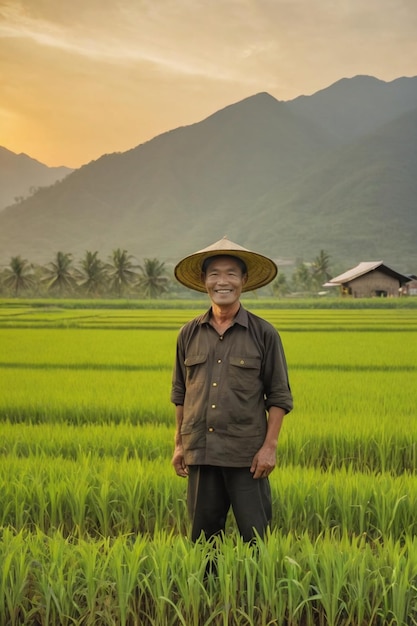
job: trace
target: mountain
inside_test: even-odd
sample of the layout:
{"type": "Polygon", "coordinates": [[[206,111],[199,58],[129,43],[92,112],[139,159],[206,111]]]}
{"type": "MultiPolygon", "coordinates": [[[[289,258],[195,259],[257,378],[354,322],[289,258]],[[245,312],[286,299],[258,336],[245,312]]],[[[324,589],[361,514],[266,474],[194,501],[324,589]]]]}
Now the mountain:
{"type": "Polygon", "coordinates": [[[0,210],[5,207],[23,199],[31,195],[40,187],[49,186],[60,180],[73,171],[72,169],[65,167],[49,167],[30,157],[25,154],[16,154],[0,146],[0,210]]]}
{"type": "MultiPolygon", "coordinates": [[[[417,108],[374,131],[349,144],[334,150],[317,161],[282,195],[276,215],[286,236],[281,248],[285,255],[299,248],[301,240],[310,260],[319,246],[329,252],[334,259],[345,260],[348,265],[357,260],[385,259],[405,272],[417,266],[417,108]],[[297,226],[293,225],[295,216],[297,220],[297,226]]],[[[256,214],[259,221],[270,219],[270,201],[256,214]]],[[[264,244],[270,249],[273,244],[273,233],[271,230],[264,244]]]]}
{"type": "Polygon", "coordinates": [[[358,76],[353,79],[342,79],[329,87],[318,92],[312,96],[300,96],[290,102],[292,110],[325,129],[333,138],[336,143],[349,143],[353,140],[376,130],[381,126],[391,121],[397,117],[414,109],[417,105],[417,78],[402,77],[388,83],[373,77],[365,76],[358,76]]]}
{"type": "Polygon", "coordinates": [[[75,171],[61,181],[0,212],[0,263],[7,263],[12,255],[19,254],[31,261],[42,263],[50,261],[57,251],[71,252],[77,260],[88,250],[98,250],[103,258],[120,246],[140,260],[155,257],[169,263],[226,235],[245,246],[256,249],[284,263],[295,263],[297,259],[312,260],[322,248],[343,268],[364,260],[382,259],[399,271],[415,272],[417,230],[416,199],[417,161],[417,101],[414,96],[417,78],[384,83],[371,77],[358,77],[337,83],[312,96],[287,102],[278,101],[266,93],[260,93],[222,109],[199,123],[173,130],[124,153],[106,155],[75,171]],[[376,90],[383,105],[380,112],[368,115],[370,103],[377,108],[376,90]],[[382,96],[385,88],[391,93],[386,98],[382,96]],[[346,97],[351,86],[351,98],[346,97]]]}
{"type": "Polygon", "coordinates": [[[81,255],[87,249],[97,249],[108,255],[114,247],[124,247],[140,258],[151,255],[163,258],[175,258],[180,252],[186,232],[191,248],[205,245],[207,237],[217,239],[219,230],[230,229],[233,222],[242,222],[242,215],[249,215],[272,181],[294,181],[317,154],[324,154],[328,148],[326,137],[311,124],[294,115],[286,105],[263,93],[225,108],[199,123],[165,133],[125,153],[106,155],[74,172],[58,184],[40,191],[27,200],[0,213],[0,248],[4,254],[21,254],[33,260],[46,261],[59,249],[81,255]]]}

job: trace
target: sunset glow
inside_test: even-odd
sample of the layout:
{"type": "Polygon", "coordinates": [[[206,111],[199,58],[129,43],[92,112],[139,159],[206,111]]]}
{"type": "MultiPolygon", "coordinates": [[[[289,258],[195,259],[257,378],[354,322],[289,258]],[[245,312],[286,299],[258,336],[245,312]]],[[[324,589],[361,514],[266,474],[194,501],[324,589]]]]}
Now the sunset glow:
{"type": "Polygon", "coordinates": [[[258,92],[266,91],[279,100],[287,100],[325,88],[343,77],[366,74],[388,81],[401,76],[417,75],[417,6],[414,0],[341,0],[222,0],[116,0],[112,2],[75,0],[34,2],[30,0],[2,0],[0,4],[0,74],[2,78],[2,96],[0,106],[0,145],[18,153],[24,152],[48,165],[79,166],[106,153],[127,150],[163,132],[199,121],[221,108],[258,92]]]}

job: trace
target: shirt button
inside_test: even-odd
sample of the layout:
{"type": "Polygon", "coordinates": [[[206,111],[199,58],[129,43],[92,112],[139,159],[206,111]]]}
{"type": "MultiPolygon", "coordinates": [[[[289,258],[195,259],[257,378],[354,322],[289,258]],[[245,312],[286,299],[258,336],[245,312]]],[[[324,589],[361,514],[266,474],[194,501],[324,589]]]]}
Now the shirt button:
{"type": "Polygon", "coordinates": [[[220,364],[222,361],[221,359],[218,359],[217,362],[218,363],[220,364]]]}
{"type": "Polygon", "coordinates": [[[212,409],[215,409],[216,407],[215,403],[214,405],[213,403],[211,406],[212,409]]]}
{"type": "Polygon", "coordinates": [[[242,360],[240,360],[240,364],[243,365],[245,364],[245,362],[242,358],[242,360]]]}
{"type": "Polygon", "coordinates": [[[213,387],[217,387],[217,383],[215,382],[213,382],[212,385],[213,387]]]}
{"type": "Polygon", "coordinates": [[[209,427],[208,430],[208,432],[214,432],[214,428],[213,427],[209,427]]]}
{"type": "Polygon", "coordinates": [[[223,336],[219,336],[219,340],[223,341],[221,340],[223,340],[223,336]]]}

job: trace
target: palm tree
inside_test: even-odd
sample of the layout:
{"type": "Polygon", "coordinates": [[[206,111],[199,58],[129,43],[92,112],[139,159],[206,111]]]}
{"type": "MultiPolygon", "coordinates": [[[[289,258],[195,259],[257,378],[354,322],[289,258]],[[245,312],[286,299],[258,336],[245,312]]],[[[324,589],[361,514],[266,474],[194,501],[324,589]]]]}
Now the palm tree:
{"type": "Polygon", "coordinates": [[[166,268],[164,263],[155,258],[151,259],[145,259],[143,266],[138,266],[141,274],[138,281],[138,284],[146,298],[156,298],[168,290],[169,279],[166,275],[166,268]]]}
{"type": "Polygon", "coordinates": [[[58,252],[55,260],[47,265],[44,269],[44,276],[42,280],[47,283],[47,290],[57,290],[61,296],[65,290],[71,291],[75,283],[74,274],[72,268],[72,255],[69,253],[58,252]]]}
{"type": "Polygon", "coordinates": [[[287,295],[290,291],[290,289],[285,274],[279,273],[277,277],[272,284],[272,291],[273,295],[278,297],[287,295]]]}
{"type": "Polygon", "coordinates": [[[329,271],[330,261],[330,255],[322,249],[319,254],[313,262],[311,267],[313,280],[317,287],[319,287],[324,283],[328,281],[332,277],[329,271]]]}
{"type": "Polygon", "coordinates": [[[84,257],[80,263],[80,268],[78,272],[77,284],[89,295],[97,295],[105,281],[106,273],[105,267],[102,261],[98,257],[98,251],[92,252],[87,250],[84,257]]]}
{"type": "Polygon", "coordinates": [[[292,278],[296,290],[303,291],[310,291],[312,286],[312,276],[309,267],[302,261],[298,263],[298,264],[292,278]]]}
{"type": "Polygon", "coordinates": [[[36,281],[33,272],[33,268],[26,259],[22,259],[19,255],[11,258],[9,266],[5,268],[3,282],[6,287],[11,288],[15,297],[19,295],[20,291],[28,289],[34,286],[36,281]]]}
{"type": "Polygon", "coordinates": [[[119,248],[114,250],[110,258],[110,262],[106,266],[111,288],[115,291],[118,297],[121,297],[125,289],[133,285],[137,275],[133,268],[137,267],[132,263],[133,256],[128,254],[126,250],[122,250],[119,248]]]}

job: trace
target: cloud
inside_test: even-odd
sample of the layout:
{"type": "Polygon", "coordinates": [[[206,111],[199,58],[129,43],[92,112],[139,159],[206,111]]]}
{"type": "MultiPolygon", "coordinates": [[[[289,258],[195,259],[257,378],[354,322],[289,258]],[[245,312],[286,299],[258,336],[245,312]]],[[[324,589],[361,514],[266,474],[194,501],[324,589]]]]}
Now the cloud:
{"type": "Polygon", "coordinates": [[[50,47],[95,59],[110,59],[125,58],[129,51],[125,48],[121,49],[116,40],[113,45],[106,37],[101,38],[97,31],[94,36],[85,36],[76,29],[45,19],[31,16],[24,8],[21,3],[14,3],[10,2],[0,10],[0,16],[2,20],[0,24],[0,37],[22,39],[28,40],[40,46],[50,47]]]}
{"type": "MultiPolygon", "coordinates": [[[[202,35],[199,47],[195,38],[199,33],[196,17],[204,17],[192,10],[191,24],[184,23],[183,18],[173,3],[167,3],[163,12],[154,10],[155,5],[151,5],[144,11],[125,4],[117,14],[117,27],[113,28],[111,16],[107,16],[109,22],[103,24],[102,15],[100,21],[92,26],[91,22],[92,16],[83,23],[67,25],[34,15],[20,2],[8,1],[0,9],[0,38],[22,39],[38,46],[51,48],[100,62],[125,64],[134,63],[148,63],[157,66],[160,70],[192,76],[203,76],[220,80],[234,80],[237,74],[226,64],[219,64],[217,55],[205,51],[211,44],[209,37],[202,35]]],[[[233,55],[230,51],[231,46],[227,44],[222,46],[224,54],[232,61],[233,55]]],[[[201,30],[203,25],[201,18],[201,30]]]]}
{"type": "MultiPolygon", "coordinates": [[[[146,140],[163,131],[201,119],[222,107],[259,91],[267,91],[278,99],[287,100],[322,89],[339,79],[357,74],[369,74],[388,81],[402,75],[415,75],[417,64],[417,0],[86,0],[0,0],[0,73],[3,87],[2,98],[3,115],[13,111],[19,116],[15,124],[4,124],[9,134],[2,139],[34,155],[49,143],[55,152],[72,149],[75,160],[131,145],[132,133],[138,140],[146,140]]],[[[49,163],[58,158],[47,156],[49,163]]]]}
{"type": "Polygon", "coordinates": [[[29,0],[8,0],[0,6],[0,37],[22,39],[33,45],[83,57],[94,62],[123,65],[149,64],[163,74],[205,78],[209,80],[238,82],[249,86],[263,81],[266,87],[274,84],[285,63],[296,68],[300,62],[307,62],[311,50],[314,58],[328,60],[328,49],[333,48],[337,57],[346,58],[346,45],[355,63],[371,47],[388,40],[395,43],[396,32],[408,32],[416,18],[415,0],[330,0],[204,0],[88,0],[72,0],[71,5],[50,0],[34,3],[29,0]],[[350,47],[353,39],[363,50],[350,47]]]}

